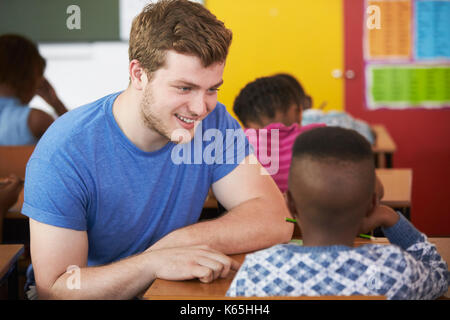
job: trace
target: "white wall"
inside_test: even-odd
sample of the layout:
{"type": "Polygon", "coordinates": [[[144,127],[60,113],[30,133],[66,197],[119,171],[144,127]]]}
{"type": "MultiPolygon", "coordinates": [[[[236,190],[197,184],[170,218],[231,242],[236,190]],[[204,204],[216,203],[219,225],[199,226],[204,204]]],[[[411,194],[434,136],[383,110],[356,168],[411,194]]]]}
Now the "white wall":
{"type": "MultiPolygon", "coordinates": [[[[128,40],[132,20],[142,9],[145,5],[156,0],[120,0],[120,36],[122,41],[114,42],[75,43],[63,44],[42,44],[38,45],[41,55],[47,60],[47,66],[44,74],[55,89],[59,97],[66,107],[70,110],[96,100],[108,94],[125,89],[128,85],[128,40]]],[[[55,116],[54,112],[42,98],[35,96],[30,103],[31,106],[45,111],[55,116]]],[[[191,0],[203,4],[204,0],[191,0]]]]}
{"type": "MultiPolygon", "coordinates": [[[[47,61],[47,66],[45,72],[45,76],[53,86],[61,100],[69,110],[80,106],[98,99],[108,94],[125,89],[128,85],[128,42],[94,42],[96,43],[52,44],[43,44],[39,45],[39,50],[41,54],[47,61]]],[[[33,107],[41,109],[55,115],[52,109],[40,97],[36,96],[29,104],[33,107]]]]}

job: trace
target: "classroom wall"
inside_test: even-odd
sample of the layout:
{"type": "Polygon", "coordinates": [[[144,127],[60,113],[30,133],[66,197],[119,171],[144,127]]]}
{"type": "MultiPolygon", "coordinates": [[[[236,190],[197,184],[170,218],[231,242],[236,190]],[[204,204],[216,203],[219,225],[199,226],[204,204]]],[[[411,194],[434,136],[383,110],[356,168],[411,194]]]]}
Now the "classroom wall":
{"type": "MultiPolygon", "coordinates": [[[[39,50],[42,56],[46,59],[47,63],[45,75],[54,87],[61,100],[67,107],[70,110],[85,104],[96,100],[108,94],[125,89],[128,85],[128,42],[118,41],[116,42],[67,43],[39,44],[39,50]]],[[[43,99],[36,95],[30,103],[31,106],[45,111],[55,115],[53,111],[43,99]]]]}
{"type": "Polygon", "coordinates": [[[249,82],[259,77],[273,74],[277,72],[288,72],[294,74],[303,84],[307,92],[311,94],[317,107],[326,102],[327,108],[336,109],[343,109],[343,78],[333,78],[332,70],[343,70],[343,50],[342,7],[342,0],[319,0],[311,1],[285,0],[281,1],[273,0],[206,0],[205,5],[233,31],[233,40],[230,50],[224,75],[224,84],[219,93],[219,100],[224,103],[232,114],[232,103],[242,87],[249,82]]]}
{"type": "MultiPolygon", "coordinates": [[[[327,101],[327,109],[341,109],[345,106],[346,111],[371,123],[381,123],[385,125],[398,145],[398,150],[394,156],[394,167],[413,168],[412,219],[419,229],[430,235],[450,235],[450,142],[450,110],[383,110],[369,111],[365,107],[362,50],[363,0],[319,0],[311,1],[285,0],[281,1],[271,0],[206,0],[205,5],[234,32],[234,37],[224,75],[225,82],[219,93],[219,100],[224,103],[230,111],[235,97],[244,85],[258,77],[278,72],[290,72],[299,78],[308,92],[312,95],[316,107],[327,101]],[[345,84],[343,78],[334,78],[331,74],[333,70],[344,70],[344,59],[346,68],[356,71],[356,79],[345,84]]],[[[81,43],[79,44],[41,44],[39,48],[42,54],[48,61],[46,74],[70,110],[74,108],[126,87],[128,80],[127,42],[81,43]]],[[[46,109],[45,102],[36,97],[31,104],[46,109]]]]}
{"type": "MultiPolygon", "coordinates": [[[[242,2],[235,0],[206,0],[205,5],[233,31],[233,39],[224,75],[224,84],[219,93],[219,101],[225,104],[232,115],[232,104],[240,89],[255,78],[279,72],[288,72],[294,74],[302,83],[307,91],[312,96],[316,107],[325,104],[327,109],[343,109],[343,79],[332,77],[332,70],[343,70],[343,56],[342,7],[341,0],[298,1],[294,0],[251,0],[242,2]]],[[[39,50],[47,61],[46,75],[68,108],[72,109],[99,98],[109,93],[124,89],[128,83],[128,57],[127,52],[128,44],[125,40],[115,42],[63,43],[39,43],[39,50]]],[[[52,113],[52,109],[38,96],[31,101],[31,105],[52,113]]]]}
{"type": "Polygon", "coordinates": [[[346,111],[371,123],[380,123],[384,124],[395,141],[398,149],[394,156],[394,167],[413,169],[412,203],[411,212],[412,222],[423,232],[429,236],[450,235],[450,108],[438,109],[391,110],[385,109],[370,111],[366,107],[364,98],[365,88],[364,78],[363,47],[362,43],[363,35],[364,16],[363,0],[344,0],[345,58],[346,69],[355,70],[356,78],[345,83],[345,105],[346,111]]]}

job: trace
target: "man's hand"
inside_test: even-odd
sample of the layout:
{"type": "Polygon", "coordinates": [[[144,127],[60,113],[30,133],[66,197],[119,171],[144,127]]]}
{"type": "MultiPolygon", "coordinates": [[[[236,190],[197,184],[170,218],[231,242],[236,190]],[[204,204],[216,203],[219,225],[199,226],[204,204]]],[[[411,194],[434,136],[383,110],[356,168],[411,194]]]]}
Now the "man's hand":
{"type": "Polygon", "coordinates": [[[0,211],[5,212],[12,206],[17,202],[18,198],[23,186],[23,180],[15,175],[10,175],[9,177],[0,179],[0,211]]]}
{"type": "Polygon", "coordinates": [[[207,283],[211,282],[219,277],[225,278],[231,270],[239,270],[239,263],[225,255],[204,245],[199,246],[181,247],[176,248],[153,250],[147,250],[146,253],[154,271],[154,277],[167,280],[184,280],[197,278],[202,282],[207,283]]]}

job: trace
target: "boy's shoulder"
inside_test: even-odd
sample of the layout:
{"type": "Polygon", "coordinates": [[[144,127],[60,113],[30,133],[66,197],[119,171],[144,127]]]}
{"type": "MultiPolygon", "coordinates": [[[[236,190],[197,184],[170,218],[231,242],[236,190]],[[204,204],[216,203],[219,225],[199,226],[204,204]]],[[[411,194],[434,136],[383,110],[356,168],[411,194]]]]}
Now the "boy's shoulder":
{"type": "Polygon", "coordinates": [[[246,261],[271,261],[271,259],[276,259],[280,262],[296,261],[305,259],[322,263],[326,260],[326,257],[330,258],[326,264],[330,265],[334,263],[340,263],[347,259],[358,261],[365,261],[366,264],[383,265],[388,261],[397,260],[403,260],[408,253],[396,245],[368,244],[353,248],[345,246],[309,247],[294,244],[280,244],[246,255],[246,261]],[[339,261],[334,260],[340,257],[339,261]]]}

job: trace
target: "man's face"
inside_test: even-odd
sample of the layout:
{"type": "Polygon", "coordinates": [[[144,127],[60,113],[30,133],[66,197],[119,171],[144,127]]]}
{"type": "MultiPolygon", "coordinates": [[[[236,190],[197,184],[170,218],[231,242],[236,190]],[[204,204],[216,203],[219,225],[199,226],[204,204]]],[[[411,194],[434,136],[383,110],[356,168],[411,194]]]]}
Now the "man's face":
{"type": "Polygon", "coordinates": [[[198,57],[181,54],[168,50],[166,57],[166,64],[151,75],[151,79],[145,88],[141,105],[141,115],[145,125],[167,139],[172,140],[172,134],[181,130],[190,135],[183,135],[182,141],[177,140],[173,142],[188,142],[193,137],[196,126],[215,108],[217,101],[217,91],[221,84],[225,63],[217,63],[205,68],[198,57]]]}

